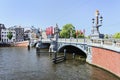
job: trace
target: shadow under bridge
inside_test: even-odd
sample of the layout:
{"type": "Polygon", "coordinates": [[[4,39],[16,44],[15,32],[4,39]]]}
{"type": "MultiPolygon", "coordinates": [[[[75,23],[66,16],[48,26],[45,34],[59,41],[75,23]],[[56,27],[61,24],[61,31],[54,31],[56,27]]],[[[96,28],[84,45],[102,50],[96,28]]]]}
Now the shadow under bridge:
{"type": "Polygon", "coordinates": [[[41,42],[40,44],[40,41],[35,43],[34,44],[32,47],[36,47],[36,46],[39,42],[39,47],[42,49],[49,49],[50,45],[50,43],[48,42],[41,42]]]}
{"type": "Polygon", "coordinates": [[[63,53],[64,51],[64,49],[66,49],[66,53],[72,54],[75,53],[75,55],[80,55],[82,57],[87,58],[87,55],[83,50],[76,46],[67,44],[65,45],[63,45],[58,48],[58,52],[63,53]]]}

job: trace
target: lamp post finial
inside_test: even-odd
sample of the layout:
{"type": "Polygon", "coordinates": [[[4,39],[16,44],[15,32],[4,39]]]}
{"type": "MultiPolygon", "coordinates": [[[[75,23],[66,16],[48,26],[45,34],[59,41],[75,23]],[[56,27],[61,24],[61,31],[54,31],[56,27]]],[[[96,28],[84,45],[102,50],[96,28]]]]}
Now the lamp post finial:
{"type": "Polygon", "coordinates": [[[99,10],[96,10],[95,15],[98,16],[99,14],[99,10]]]}

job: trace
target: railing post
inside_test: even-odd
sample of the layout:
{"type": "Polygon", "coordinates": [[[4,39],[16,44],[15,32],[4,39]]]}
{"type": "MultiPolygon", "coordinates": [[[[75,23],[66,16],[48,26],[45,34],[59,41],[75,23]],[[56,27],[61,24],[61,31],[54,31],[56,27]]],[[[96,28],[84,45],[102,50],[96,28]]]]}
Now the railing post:
{"type": "Polygon", "coordinates": [[[101,39],[101,45],[104,45],[104,41],[105,40],[101,39]]]}
{"type": "Polygon", "coordinates": [[[116,41],[114,39],[112,42],[113,47],[114,46],[116,46],[116,41]]]}
{"type": "Polygon", "coordinates": [[[93,39],[91,39],[91,43],[93,43],[93,39]]]}
{"type": "Polygon", "coordinates": [[[84,36],[84,38],[84,44],[86,41],[84,36]]]}
{"type": "Polygon", "coordinates": [[[76,39],[77,43],[78,41],[78,36],[76,39]]]}

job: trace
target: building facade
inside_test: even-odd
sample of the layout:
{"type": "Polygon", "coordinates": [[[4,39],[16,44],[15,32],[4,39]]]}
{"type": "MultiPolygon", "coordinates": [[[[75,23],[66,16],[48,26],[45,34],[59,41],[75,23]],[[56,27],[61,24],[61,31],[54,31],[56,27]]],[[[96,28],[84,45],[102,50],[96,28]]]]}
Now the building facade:
{"type": "Polygon", "coordinates": [[[4,43],[9,43],[17,41],[16,40],[16,33],[14,29],[1,29],[1,42],[4,43]],[[9,40],[8,35],[11,31],[12,35],[12,38],[10,39],[9,40]]]}
{"type": "Polygon", "coordinates": [[[0,24],[0,42],[1,40],[1,30],[4,29],[5,29],[5,28],[4,24],[0,24]]]}
{"type": "Polygon", "coordinates": [[[23,28],[20,26],[15,26],[14,28],[16,32],[16,42],[24,41],[24,28],[23,28]]]}

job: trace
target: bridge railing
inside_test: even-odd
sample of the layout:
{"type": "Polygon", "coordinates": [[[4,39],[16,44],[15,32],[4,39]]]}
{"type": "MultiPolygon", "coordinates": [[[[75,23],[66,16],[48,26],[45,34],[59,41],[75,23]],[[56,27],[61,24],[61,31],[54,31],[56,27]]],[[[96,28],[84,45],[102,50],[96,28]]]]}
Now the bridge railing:
{"type": "Polygon", "coordinates": [[[76,42],[77,44],[77,42],[81,43],[85,43],[90,42],[90,39],[84,38],[72,38],[70,39],[66,38],[68,39],[64,38],[59,38],[59,42],[67,42],[72,43],[76,42]]]}
{"type": "MultiPolygon", "coordinates": [[[[81,38],[70,38],[72,39],[68,38],[70,39],[66,38],[60,38],[59,37],[58,42],[64,42],[68,43],[66,42],[71,43],[82,43],[93,44],[104,45],[111,46],[120,47],[120,39],[95,39],[81,38]]],[[[46,42],[50,42],[50,39],[43,39],[42,41],[46,42]]],[[[51,39],[54,40],[56,39],[51,39]]]]}
{"type": "Polygon", "coordinates": [[[109,46],[120,47],[120,39],[91,39],[91,43],[94,44],[107,45],[109,46]]]}

